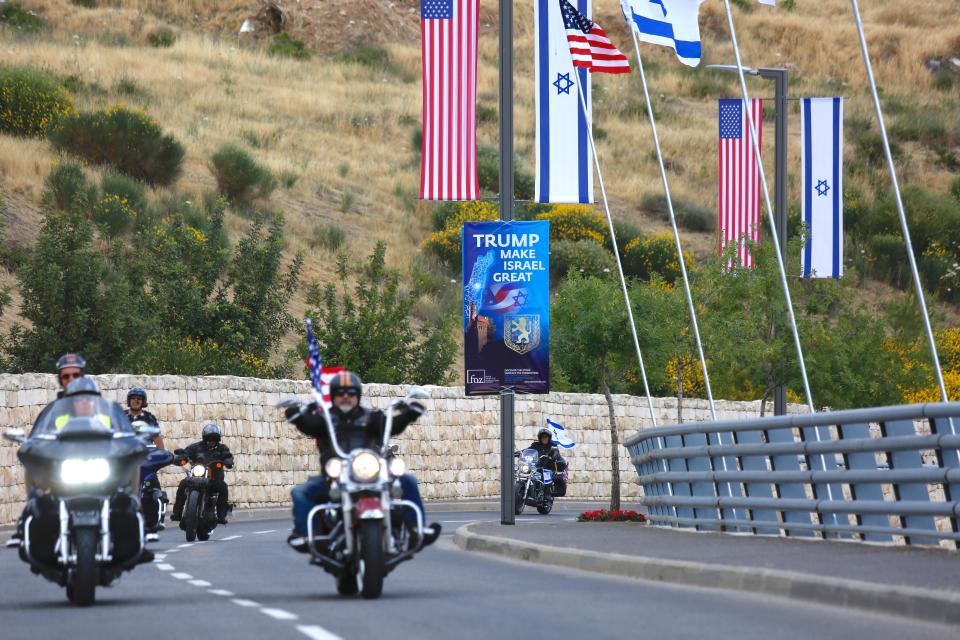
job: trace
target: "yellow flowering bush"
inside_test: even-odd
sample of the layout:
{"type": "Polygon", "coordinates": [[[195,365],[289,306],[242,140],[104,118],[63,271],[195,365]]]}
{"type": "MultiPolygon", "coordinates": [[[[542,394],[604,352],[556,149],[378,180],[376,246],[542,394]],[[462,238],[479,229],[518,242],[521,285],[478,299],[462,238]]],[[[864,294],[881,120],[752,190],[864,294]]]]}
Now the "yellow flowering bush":
{"type": "MultiPolygon", "coordinates": [[[[950,399],[955,401],[960,395],[960,327],[954,327],[934,333],[947,392],[950,399]]],[[[939,388],[931,372],[923,386],[918,388],[903,388],[904,402],[911,403],[939,402],[941,398],[939,388]]],[[[919,364],[916,360],[922,359],[929,363],[929,358],[925,342],[914,344],[910,350],[894,347],[891,342],[891,349],[902,355],[905,362],[905,370],[911,370],[919,364]]]]}
{"type": "Polygon", "coordinates": [[[126,198],[113,194],[106,194],[93,208],[93,219],[109,236],[114,237],[121,235],[132,227],[135,221],[137,214],[136,210],[131,207],[129,202],[126,198]]]}
{"type": "MultiPolygon", "coordinates": [[[[675,282],[680,276],[680,267],[674,239],[671,234],[665,233],[649,238],[636,238],[630,241],[624,248],[622,259],[626,273],[648,281],[655,274],[659,274],[666,282],[675,282]]],[[[688,265],[693,264],[693,259],[691,255],[685,254],[685,260],[688,265]]]]}
{"type": "Polygon", "coordinates": [[[457,266],[461,260],[461,230],[464,223],[468,221],[490,221],[497,220],[499,215],[496,203],[477,201],[458,203],[454,214],[448,217],[445,222],[445,228],[432,234],[424,241],[422,248],[436,257],[442,262],[452,267],[457,266]]]}
{"type": "Polygon", "coordinates": [[[28,67],[0,67],[0,131],[14,135],[43,137],[53,124],[72,111],[72,100],[56,77],[45,71],[28,67]]]}
{"type": "Polygon", "coordinates": [[[607,224],[603,216],[590,205],[553,205],[549,210],[537,215],[537,220],[550,220],[550,239],[552,244],[564,240],[568,241],[589,240],[605,245],[609,237],[607,224]]]}
{"type": "Polygon", "coordinates": [[[684,396],[704,397],[705,393],[704,379],[700,362],[698,358],[689,354],[682,357],[674,357],[667,364],[665,370],[666,376],[671,383],[674,390],[676,386],[678,368],[682,364],[683,377],[682,382],[684,396]]]}

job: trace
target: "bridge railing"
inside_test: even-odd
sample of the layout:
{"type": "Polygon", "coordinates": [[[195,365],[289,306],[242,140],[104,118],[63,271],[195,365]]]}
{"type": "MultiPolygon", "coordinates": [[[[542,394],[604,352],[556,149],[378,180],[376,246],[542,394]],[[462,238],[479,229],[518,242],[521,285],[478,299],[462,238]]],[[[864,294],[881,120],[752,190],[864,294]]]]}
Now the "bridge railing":
{"type": "Polygon", "coordinates": [[[909,544],[960,543],[960,403],[932,403],[731,421],[681,424],[644,430],[625,441],[645,494],[642,501],[652,522],[699,530],[848,539],[909,544]]]}

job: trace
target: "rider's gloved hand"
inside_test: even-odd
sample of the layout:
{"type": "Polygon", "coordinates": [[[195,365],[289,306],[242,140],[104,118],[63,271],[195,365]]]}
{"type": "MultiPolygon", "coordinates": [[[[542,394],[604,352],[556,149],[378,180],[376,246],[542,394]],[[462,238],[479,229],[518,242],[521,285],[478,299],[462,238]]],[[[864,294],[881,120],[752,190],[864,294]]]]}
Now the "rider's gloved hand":
{"type": "Polygon", "coordinates": [[[419,415],[423,415],[426,411],[426,407],[422,404],[415,401],[408,404],[408,408],[413,412],[419,415]]]}

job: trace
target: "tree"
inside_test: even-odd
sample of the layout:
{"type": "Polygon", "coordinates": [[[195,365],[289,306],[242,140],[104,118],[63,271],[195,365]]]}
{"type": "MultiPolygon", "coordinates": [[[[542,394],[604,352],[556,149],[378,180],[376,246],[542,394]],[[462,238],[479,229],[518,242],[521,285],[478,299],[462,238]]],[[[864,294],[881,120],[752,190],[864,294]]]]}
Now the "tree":
{"type": "MultiPolygon", "coordinates": [[[[339,293],[332,283],[322,290],[315,286],[308,296],[308,302],[313,308],[309,313],[315,323],[316,333],[325,361],[342,365],[358,373],[365,381],[387,383],[441,384],[448,379],[448,371],[454,359],[455,344],[451,336],[451,327],[440,324],[428,325],[417,331],[411,324],[411,313],[420,295],[401,291],[398,273],[385,267],[385,245],[379,241],[352,292],[343,284],[339,293]]],[[[337,276],[345,284],[348,272],[345,254],[338,257],[337,276]]],[[[301,355],[306,353],[305,345],[301,344],[301,355]]]]}

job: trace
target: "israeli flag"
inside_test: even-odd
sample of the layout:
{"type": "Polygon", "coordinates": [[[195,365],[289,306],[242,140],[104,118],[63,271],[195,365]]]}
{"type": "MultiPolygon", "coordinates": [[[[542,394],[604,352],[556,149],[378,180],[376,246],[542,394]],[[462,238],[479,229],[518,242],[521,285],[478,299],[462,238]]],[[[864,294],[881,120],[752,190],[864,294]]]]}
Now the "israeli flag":
{"type": "Polygon", "coordinates": [[[625,17],[635,29],[641,41],[670,47],[674,49],[680,61],[689,66],[698,66],[701,59],[701,44],[698,20],[699,7],[706,0],[622,0],[621,7],[625,17]]]}
{"type": "Polygon", "coordinates": [[[802,98],[801,120],[802,200],[802,218],[804,222],[804,245],[802,255],[802,277],[840,278],[843,273],[843,219],[842,200],[843,168],[843,102],[841,97],[827,98],[802,98]]]}
{"type": "Polygon", "coordinates": [[[573,441],[567,434],[565,428],[561,425],[547,418],[547,423],[553,433],[551,442],[554,445],[568,449],[575,447],[575,443],[573,441]]]}
{"type": "MultiPolygon", "coordinates": [[[[593,179],[593,160],[588,139],[591,105],[591,77],[587,69],[573,67],[567,36],[558,0],[534,0],[535,23],[536,167],[535,201],[547,203],[590,203],[594,202],[593,179]],[[583,112],[578,92],[578,84],[583,87],[588,113],[583,112]]],[[[591,15],[591,0],[569,0],[587,18],[591,15]]]]}

